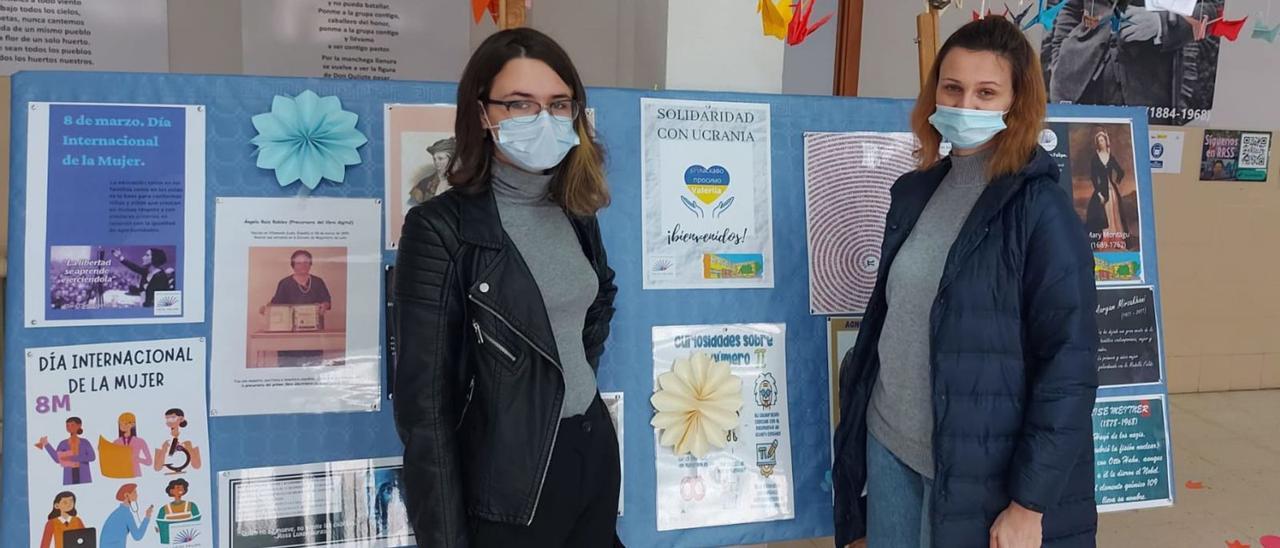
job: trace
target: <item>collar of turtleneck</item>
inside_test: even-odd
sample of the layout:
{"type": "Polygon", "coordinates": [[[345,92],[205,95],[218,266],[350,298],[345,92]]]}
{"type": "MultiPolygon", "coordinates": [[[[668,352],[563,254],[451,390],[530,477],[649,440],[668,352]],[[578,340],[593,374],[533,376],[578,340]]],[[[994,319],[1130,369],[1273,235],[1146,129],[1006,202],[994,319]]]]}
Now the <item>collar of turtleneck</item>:
{"type": "Polygon", "coordinates": [[[548,203],[548,196],[552,175],[532,173],[523,170],[501,161],[495,160],[491,163],[492,185],[495,195],[498,199],[508,203],[535,205],[548,203]]]}

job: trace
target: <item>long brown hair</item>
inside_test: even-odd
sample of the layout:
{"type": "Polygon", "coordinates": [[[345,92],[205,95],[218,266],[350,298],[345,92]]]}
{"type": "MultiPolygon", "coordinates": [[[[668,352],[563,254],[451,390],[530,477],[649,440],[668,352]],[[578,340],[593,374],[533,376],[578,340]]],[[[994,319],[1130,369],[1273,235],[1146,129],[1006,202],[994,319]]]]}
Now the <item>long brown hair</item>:
{"type": "Polygon", "coordinates": [[[912,130],[920,142],[917,158],[921,169],[930,167],[940,160],[939,146],[943,138],[928,120],[935,111],[940,68],[947,55],[955,48],[994,53],[1006,61],[1012,73],[1014,100],[1005,118],[1007,128],[993,139],[994,152],[987,171],[992,178],[1016,173],[1025,166],[1038,143],[1038,138],[1044,126],[1047,99],[1040,62],[1037,53],[1017,26],[1003,17],[991,16],[964,25],[948,38],[936,57],[927,81],[921,89],[911,117],[912,130]]]}
{"type": "Polygon", "coordinates": [[[52,520],[57,518],[62,515],[62,511],[57,508],[57,504],[64,498],[70,498],[73,504],[73,508],[65,514],[74,517],[77,515],[77,511],[74,506],[76,503],[76,496],[71,491],[64,491],[58,493],[54,498],[52,510],[47,519],[52,520]]]}
{"type": "Polygon", "coordinates": [[[568,212],[582,216],[592,215],[609,204],[610,198],[603,167],[604,159],[603,150],[593,137],[585,112],[586,92],[578,73],[566,52],[549,36],[530,28],[516,28],[498,32],[486,39],[473,54],[465,68],[458,87],[455,133],[457,144],[456,152],[449,165],[449,182],[456,188],[473,191],[485,188],[489,184],[491,164],[495,148],[490,131],[481,121],[481,100],[487,99],[494,78],[510,60],[518,58],[536,59],[546,63],[572,90],[573,100],[577,102],[581,111],[574,123],[580,142],[553,171],[550,197],[568,212]]]}

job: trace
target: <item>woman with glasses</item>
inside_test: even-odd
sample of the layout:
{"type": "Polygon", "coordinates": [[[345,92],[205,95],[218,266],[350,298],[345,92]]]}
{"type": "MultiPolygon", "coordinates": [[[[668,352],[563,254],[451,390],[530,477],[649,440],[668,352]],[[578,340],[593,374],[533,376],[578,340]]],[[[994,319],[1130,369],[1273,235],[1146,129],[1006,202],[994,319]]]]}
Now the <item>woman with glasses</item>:
{"type": "Polygon", "coordinates": [[[566,53],[550,37],[525,27],[493,34],[473,54],[457,87],[456,152],[447,169],[451,190],[407,212],[397,260],[395,329],[401,342],[394,387],[395,421],[404,446],[405,499],[420,547],[556,546],[613,546],[620,475],[616,435],[596,385],[596,372],[609,330],[616,290],[594,214],[609,202],[601,152],[582,114],[586,90],[566,53]]]}

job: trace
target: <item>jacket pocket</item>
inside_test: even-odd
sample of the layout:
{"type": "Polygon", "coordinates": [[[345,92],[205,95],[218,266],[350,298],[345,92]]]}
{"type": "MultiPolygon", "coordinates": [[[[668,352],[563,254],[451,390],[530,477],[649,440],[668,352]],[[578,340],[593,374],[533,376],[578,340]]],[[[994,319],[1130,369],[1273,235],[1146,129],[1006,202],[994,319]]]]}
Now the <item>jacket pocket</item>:
{"type": "Polygon", "coordinates": [[[493,335],[491,331],[487,330],[480,325],[479,321],[473,320],[472,325],[477,341],[478,345],[486,351],[509,372],[516,372],[519,358],[511,345],[503,342],[493,335]]]}

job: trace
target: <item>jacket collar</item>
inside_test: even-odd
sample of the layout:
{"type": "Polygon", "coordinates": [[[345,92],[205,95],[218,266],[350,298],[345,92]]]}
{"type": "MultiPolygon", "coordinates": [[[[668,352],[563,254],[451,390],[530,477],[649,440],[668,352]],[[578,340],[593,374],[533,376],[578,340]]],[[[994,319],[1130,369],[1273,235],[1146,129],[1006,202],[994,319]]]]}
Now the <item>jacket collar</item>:
{"type": "Polygon", "coordinates": [[[502,249],[505,237],[492,188],[487,184],[476,190],[464,190],[459,188],[456,192],[459,206],[459,237],[462,241],[479,246],[494,249],[502,249]]]}

